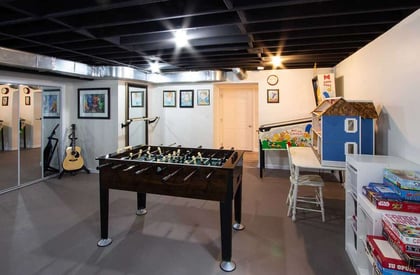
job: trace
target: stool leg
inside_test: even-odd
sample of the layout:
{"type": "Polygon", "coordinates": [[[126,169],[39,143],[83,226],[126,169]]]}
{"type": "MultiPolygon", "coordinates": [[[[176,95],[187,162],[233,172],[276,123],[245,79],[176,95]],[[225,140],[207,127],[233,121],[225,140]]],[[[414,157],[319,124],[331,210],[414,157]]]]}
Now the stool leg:
{"type": "Polygon", "coordinates": [[[290,201],[291,199],[293,189],[293,185],[291,182],[287,197],[286,202],[287,206],[288,205],[292,202],[290,201]]]}
{"type": "Polygon", "coordinates": [[[288,209],[287,216],[291,216],[291,212],[293,203],[293,193],[294,187],[293,189],[293,185],[291,182],[291,184],[288,196],[288,209]]]}
{"type": "Polygon", "coordinates": [[[324,204],[323,199],[323,191],[322,189],[324,188],[320,187],[319,188],[319,195],[320,203],[322,218],[322,222],[325,222],[324,204]]]}
{"type": "Polygon", "coordinates": [[[295,185],[293,188],[293,194],[292,201],[293,199],[292,214],[292,221],[295,221],[296,217],[295,219],[296,211],[296,207],[298,192],[298,185],[295,185]]]}

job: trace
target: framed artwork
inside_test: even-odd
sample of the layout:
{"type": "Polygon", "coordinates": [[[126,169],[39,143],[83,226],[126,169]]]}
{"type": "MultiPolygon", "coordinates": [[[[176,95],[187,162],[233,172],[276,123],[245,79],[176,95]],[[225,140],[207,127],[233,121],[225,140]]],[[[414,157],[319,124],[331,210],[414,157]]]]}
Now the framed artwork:
{"type": "Polygon", "coordinates": [[[168,91],[163,91],[163,107],[176,107],[176,91],[172,90],[166,90],[168,91]]]}
{"type": "Polygon", "coordinates": [[[2,106],[8,106],[8,96],[3,96],[2,99],[2,106]]]}
{"type": "Polygon", "coordinates": [[[194,90],[180,90],[180,107],[183,108],[193,108],[194,106],[194,90]]]}
{"type": "Polygon", "coordinates": [[[46,118],[59,118],[60,116],[60,90],[44,90],[42,94],[42,98],[43,102],[42,107],[43,113],[43,117],[46,118]]]}
{"type": "Polygon", "coordinates": [[[279,89],[267,89],[267,103],[279,103],[279,89]]]}
{"type": "Polygon", "coordinates": [[[30,105],[31,103],[31,97],[29,96],[25,96],[24,101],[25,101],[25,105],[30,105]]]}
{"type": "Polygon", "coordinates": [[[197,105],[210,105],[210,90],[208,89],[197,89],[197,105]]]}
{"type": "Polygon", "coordinates": [[[83,119],[110,119],[110,88],[89,88],[87,89],[78,89],[78,118],[83,119]]]}
{"type": "Polygon", "coordinates": [[[130,94],[131,103],[131,107],[144,107],[144,92],[142,91],[132,91],[130,94]]]}

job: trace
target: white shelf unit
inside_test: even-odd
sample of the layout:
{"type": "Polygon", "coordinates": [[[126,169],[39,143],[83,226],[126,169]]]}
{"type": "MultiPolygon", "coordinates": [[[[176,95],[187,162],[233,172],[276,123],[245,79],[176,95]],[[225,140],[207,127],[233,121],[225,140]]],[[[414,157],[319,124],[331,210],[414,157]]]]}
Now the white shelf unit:
{"type": "Polygon", "coordinates": [[[411,170],[420,170],[420,165],[411,162],[398,157],[373,155],[347,155],[346,160],[346,176],[345,187],[346,191],[345,224],[345,249],[358,275],[373,275],[373,269],[368,257],[365,252],[365,245],[366,235],[382,235],[382,225],[381,221],[383,213],[396,211],[378,210],[362,193],[362,187],[367,185],[371,182],[383,182],[383,172],[384,168],[389,168],[411,170]]]}

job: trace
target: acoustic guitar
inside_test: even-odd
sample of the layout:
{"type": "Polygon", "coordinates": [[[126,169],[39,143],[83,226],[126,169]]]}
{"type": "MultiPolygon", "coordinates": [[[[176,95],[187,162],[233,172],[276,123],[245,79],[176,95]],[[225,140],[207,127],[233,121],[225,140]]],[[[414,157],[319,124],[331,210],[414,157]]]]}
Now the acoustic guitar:
{"type": "Polygon", "coordinates": [[[67,147],[66,152],[66,156],[63,161],[63,169],[67,171],[74,171],[82,169],[84,166],[84,161],[81,155],[81,148],[78,146],[76,146],[76,141],[77,139],[75,135],[75,124],[71,124],[71,133],[69,136],[70,141],[71,139],[71,143],[69,147],[67,147]]]}

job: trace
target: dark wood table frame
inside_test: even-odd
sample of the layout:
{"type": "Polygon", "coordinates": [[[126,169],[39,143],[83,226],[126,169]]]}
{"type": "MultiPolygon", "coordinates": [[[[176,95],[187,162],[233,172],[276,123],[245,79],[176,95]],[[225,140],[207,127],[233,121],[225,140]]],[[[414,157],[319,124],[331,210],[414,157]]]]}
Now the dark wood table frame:
{"type": "MultiPolygon", "coordinates": [[[[129,191],[133,191],[137,193],[137,215],[143,215],[147,213],[146,206],[146,197],[147,193],[199,199],[219,201],[220,207],[221,251],[222,257],[220,265],[221,269],[228,272],[235,270],[236,265],[232,260],[232,226],[234,230],[243,230],[244,226],[241,223],[242,185],[242,160],[243,152],[239,152],[236,156],[236,160],[228,159],[223,167],[218,168],[198,167],[191,167],[187,165],[181,165],[159,164],[169,172],[177,169],[186,170],[183,176],[180,171],[179,175],[173,177],[173,183],[168,182],[162,183],[162,174],[156,177],[156,172],[151,172],[141,176],[133,176],[133,172],[127,171],[127,167],[131,167],[137,163],[135,161],[123,160],[111,157],[102,157],[98,158],[99,162],[100,177],[100,222],[101,238],[98,242],[98,246],[102,247],[111,244],[112,240],[109,236],[109,189],[115,189],[129,191]],[[211,175],[210,180],[207,179],[207,189],[196,190],[190,187],[195,185],[204,183],[203,176],[195,175],[200,180],[195,180],[194,177],[188,178],[189,183],[186,185],[177,185],[185,175],[190,173],[195,169],[200,170],[197,174],[201,173],[211,175]],[[233,217],[235,222],[232,224],[233,217]],[[232,213],[234,209],[234,218],[232,213]]],[[[150,170],[155,169],[156,164],[150,163],[140,163],[140,167],[154,166],[150,170]]]]}

